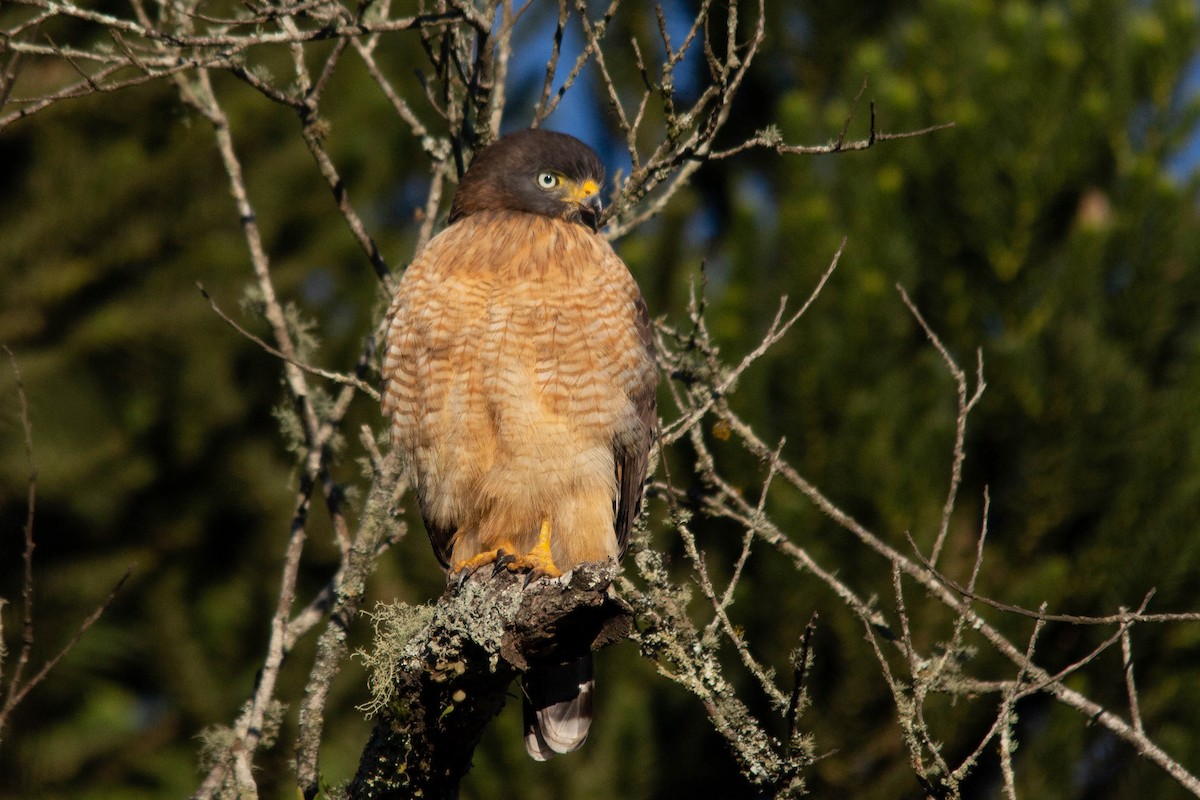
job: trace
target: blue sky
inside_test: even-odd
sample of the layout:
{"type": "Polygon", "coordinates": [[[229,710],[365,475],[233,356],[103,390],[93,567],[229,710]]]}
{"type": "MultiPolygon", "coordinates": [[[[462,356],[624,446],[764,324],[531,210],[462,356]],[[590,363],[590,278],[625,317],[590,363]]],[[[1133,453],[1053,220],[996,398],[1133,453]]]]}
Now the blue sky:
{"type": "MultiPolygon", "coordinates": [[[[629,170],[629,157],[621,142],[599,139],[596,132],[605,130],[594,65],[589,64],[583,71],[572,90],[565,95],[554,114],[547,120],[546,127],[578,136],[598,150],[611,175],[616,169],[629,170]]],[[[550,43],[556,20],[555,13],[539,14],[536,25],[517,28],[523,44],[515,49],[509,80],[510,88],[535,86],[539,92],[550,50],[550,43]]],[[[1187,142],[1168,162],[1170,173],[1185,181],[1200,171],[1200,124],[1197,125],[1187,142]]],[[[566,28],[554,89],[561,86],[584,43],[577,20],[573,18],[566,28]]],[[[665,0],[662,4],[672,42],[677,45],[686,35],[691,16],[686,0],[665,0]]],[[[1188,65],[1178,96],[1180,107],[1200,101],[1200,52],[1188,65]]],[[[677,88],[685,97],[689,92],[689,84],[695,84],[700,48],[694,47],[687,60],[677,70],[677,88]]],[[[524,124],[510,120],[506,129],[524,124]]]]}
{"type": "MultiPolygon", "coordinates": [[[[1200,167],[1200,123],[1193,131],[1187,143],[1170,161],[1169,165],[1172,173],[1178,177],[1185,179],[1195,174],[1200,167]]],[[[1192,102],[1200,102],[1200,53],[1192,59],[1185,76],[1181,90],[1181,98],[1183,105],[1192,102]]]]}

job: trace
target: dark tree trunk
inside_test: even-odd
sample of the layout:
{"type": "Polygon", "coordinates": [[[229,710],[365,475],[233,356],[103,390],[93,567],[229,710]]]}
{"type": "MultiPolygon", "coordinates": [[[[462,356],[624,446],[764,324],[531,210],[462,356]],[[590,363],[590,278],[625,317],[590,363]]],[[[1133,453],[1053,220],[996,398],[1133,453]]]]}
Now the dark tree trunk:
{"type": "Polygon", "coordinates": [[[487,725],[502,710],[512,678],[533,664],[549,663],[604,647],[628,636],[632,619],[628,606],[609,589],[618,568],[610,562],[578,566],[567,581],[538,580],[525,587],[526,575],[481,570],[460,586],[452,584],[434,608],[433,619],[405,643],[392,684],[391,700],[379,713],[348,795],[354,800],[421,797],[433,800],[458,797],[459,783],[470,769],[472,754],[487,725]]]}

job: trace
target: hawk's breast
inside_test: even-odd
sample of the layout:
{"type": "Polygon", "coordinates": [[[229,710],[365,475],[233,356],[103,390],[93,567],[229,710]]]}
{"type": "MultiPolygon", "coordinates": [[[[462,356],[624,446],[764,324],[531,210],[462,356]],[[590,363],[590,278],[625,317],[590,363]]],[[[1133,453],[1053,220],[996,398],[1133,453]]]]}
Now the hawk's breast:
{"type": "Polygon", "coordinates": [[[571,492],[603,493],[610,505],[616,493],[614,444],[650,435],[635,400],[654,379],[654,366],[645,341],[645,321],[638,288],[622,261],[604,240],[580,225],[524,213],[485,213],[463,218],[431,241],[406,272],[392,307],[384,366],[384,413],[392,418],[392,442],[404,452],[416,476],[426,519],[444,527],[464,526],[496,504],[540,514],[571,492]]]}

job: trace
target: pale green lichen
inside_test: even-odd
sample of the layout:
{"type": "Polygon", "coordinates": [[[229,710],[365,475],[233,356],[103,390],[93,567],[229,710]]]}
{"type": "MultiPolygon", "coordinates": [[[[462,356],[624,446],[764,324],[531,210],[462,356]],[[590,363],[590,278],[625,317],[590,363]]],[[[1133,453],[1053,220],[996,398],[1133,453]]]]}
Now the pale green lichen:
{"type": "Polygon", "coordinates": [[[359,708],[370,716],[396,704],[395,687],[400,674],[428,669],[435,680],[459,676],[466,668],[463,658],[464,647],[470,644],[488,654],[490,671],[499,668],[500,652],[506,625],[515,615],[523,599],[522,591],[515,588],[499,591],[485,583],[467,580],[454,596],[435,605],[412,606],[401,603],[379,605],[371,615],[375,629],[375,645],[370,651],[359,651],[357,655],[369,669],[368,685],[373,699],[359,708]]]}
{"type": "Polygon", "coordinates": [[[389,604],[378,604],[374,612],[370,614],[375,631],[375,644],[371,650],[358,650],[356,655],[368,669],[368,686],[372,694],[372,700],[358,707],[370,717],[392,704],[396,677],[412,657],[408,650],[409,643],[423,630],[428,627],[434,616],[434,607],[427,605],[414,606],[399,602],[389,604]]]}

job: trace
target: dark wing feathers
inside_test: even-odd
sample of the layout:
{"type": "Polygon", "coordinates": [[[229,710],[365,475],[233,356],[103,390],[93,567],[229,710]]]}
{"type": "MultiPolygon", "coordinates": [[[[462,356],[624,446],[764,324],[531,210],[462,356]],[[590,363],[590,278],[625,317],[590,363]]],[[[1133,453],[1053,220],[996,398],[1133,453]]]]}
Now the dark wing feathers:
{"type": "Polygon", "coordinates": [[[442,527],[437,524],[426,511],[423,492],[418,488],[417,495],[425,528],[435,555],[443,568],[449,570],[451,566],[451,560],[454,536],[457,532],[457,525],[442,527]]]}
{"type": "Polygon", "coordinates": [[[650,452],[657,438],[657,418],[656,395],[658,376],[655,360],[656,351],[651,323],[644,299],[639,294],[635,303],[636,320],[640,341],[648,357],[648,367],[631,393],[631,399],[635,405],[641,425],[641,432],[630,440],[617,443],[614,449],[618,494],[615,500],[614,526],[618,541],[619,557],[623,558],[627,547],[629,533],[640,512],[650,452]]]}

